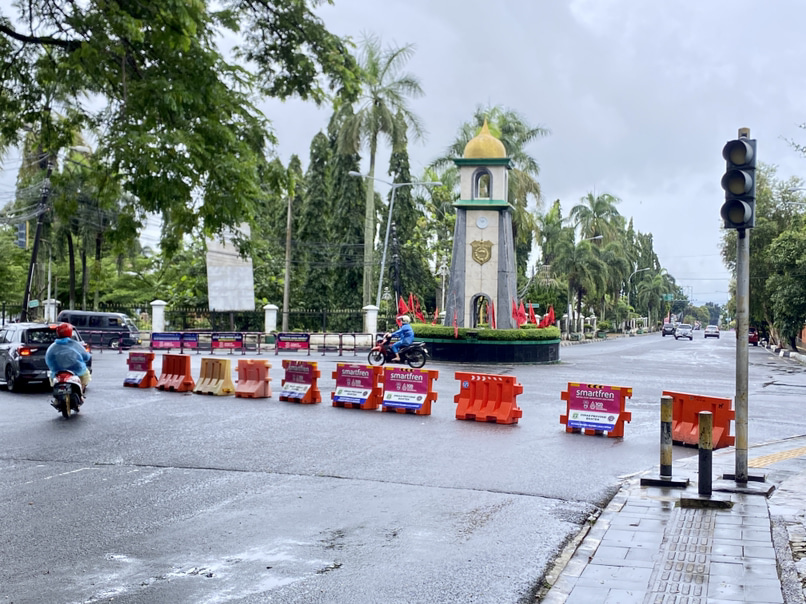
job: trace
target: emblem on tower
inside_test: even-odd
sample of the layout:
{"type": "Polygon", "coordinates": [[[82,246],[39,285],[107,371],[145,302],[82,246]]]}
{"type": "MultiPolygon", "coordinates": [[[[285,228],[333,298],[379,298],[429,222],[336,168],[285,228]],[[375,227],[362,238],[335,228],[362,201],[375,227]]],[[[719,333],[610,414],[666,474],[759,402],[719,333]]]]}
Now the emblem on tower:
{"type": "Polygon", "coordinates": [[[472,251],[471,254],[474,261],[479,264],[482,265],[489,261],[492,256],[492,241],[474,241],[470,243],[472,251]]]}

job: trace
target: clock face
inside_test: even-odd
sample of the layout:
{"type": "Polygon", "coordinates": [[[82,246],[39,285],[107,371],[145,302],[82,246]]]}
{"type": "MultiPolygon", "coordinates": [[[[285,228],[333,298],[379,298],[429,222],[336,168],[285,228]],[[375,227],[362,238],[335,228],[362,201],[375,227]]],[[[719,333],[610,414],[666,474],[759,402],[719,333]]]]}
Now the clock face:
{"type": "Polygon", "coordinates": [[[478,228],[483,229],[487,227],[488,225],[488,219],[484,216],[479,216],[476,221],[476,224],[478,228]]]}

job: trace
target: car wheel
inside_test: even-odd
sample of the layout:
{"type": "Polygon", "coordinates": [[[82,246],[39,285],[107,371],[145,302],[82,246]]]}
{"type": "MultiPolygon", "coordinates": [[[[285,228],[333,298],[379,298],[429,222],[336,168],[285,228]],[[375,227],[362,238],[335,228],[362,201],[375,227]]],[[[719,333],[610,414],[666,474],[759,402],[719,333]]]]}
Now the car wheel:
{"type": "Polygon", "coordinates": [[[6,387],[8,392],[12,392],[19,391],[19,387],[20,385],[14,374],[13,369],[11,365],[7,365],[5,372],[6,387]]]}

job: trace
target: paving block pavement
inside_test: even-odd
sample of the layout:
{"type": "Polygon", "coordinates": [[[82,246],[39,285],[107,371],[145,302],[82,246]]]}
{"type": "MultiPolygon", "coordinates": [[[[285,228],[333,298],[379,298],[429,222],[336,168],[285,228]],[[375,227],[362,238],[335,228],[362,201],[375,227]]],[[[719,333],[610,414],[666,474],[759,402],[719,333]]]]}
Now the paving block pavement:
{"type": "Polygon", "coordinates": [[[547,589],[537,599],[544,604],[719,604],[742,602],[758,604],[803,604],[806,579],[806,435],[749,447],[748,467],[751,480],[744,486],[722,477],[735,472],[735,449],[728,448],[713,452],[712,496],[698,496],[698,455],[676,462],[672,471],[674,480],[690,479],[687,487],[641,486],[641,477],[659,478],[657,468],[629,479],[587,531],[568,547],[553,571],[546,576],[547,589]]]}

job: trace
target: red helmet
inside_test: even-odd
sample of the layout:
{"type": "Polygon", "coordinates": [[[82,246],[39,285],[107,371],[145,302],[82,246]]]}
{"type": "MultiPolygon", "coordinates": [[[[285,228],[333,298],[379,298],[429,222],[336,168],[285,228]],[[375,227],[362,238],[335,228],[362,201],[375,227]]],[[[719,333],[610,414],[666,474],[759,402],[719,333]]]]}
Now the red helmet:
{"type": "Polygon", "coordinates": [[[60,323],[56,329],[57,337],[59,338],[72,337],[73,331],[72,326],[68,323],[60,323]]]}

